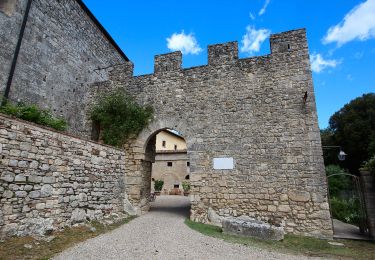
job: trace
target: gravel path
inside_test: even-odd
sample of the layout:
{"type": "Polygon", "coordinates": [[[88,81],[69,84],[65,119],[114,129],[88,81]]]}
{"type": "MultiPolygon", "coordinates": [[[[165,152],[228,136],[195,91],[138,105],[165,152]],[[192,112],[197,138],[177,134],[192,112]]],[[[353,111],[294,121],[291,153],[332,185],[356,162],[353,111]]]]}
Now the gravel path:
{"type": "Polygon", "coordinates": [[[222,240],[203,235],[191,229],[184,224],[185,219],[189,213],[189,201],[186,197],[180,196],[159,196],[153,204],[150,212],[133,220],[129,223],[122,226],[111,232],[83,242],[57,255],[54,259],[60,259],[64,260],[69,259],[305,259],[301,256],[296,256],[272,252],[262,249],[247,247],[243,245],[228,243],[222,240]]]}

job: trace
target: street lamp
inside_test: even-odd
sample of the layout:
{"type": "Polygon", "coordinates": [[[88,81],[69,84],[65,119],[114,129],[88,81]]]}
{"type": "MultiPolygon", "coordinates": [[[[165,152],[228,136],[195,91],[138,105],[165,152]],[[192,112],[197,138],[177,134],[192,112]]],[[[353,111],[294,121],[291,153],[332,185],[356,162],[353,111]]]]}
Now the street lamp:
{"type": "Polygon", "coordinates": [[[340,151],[337,156],[340,161],[344,161],[347,155],[342,149],[341,146],[322,146],[323,150],[324,149],[339,148],[340,150],[340,151]]]}
{"type": "Polygon", "coordinates": [[[338,158],[340,161],[344,161],[346,157],[347,154],[340,148],[340,151],[338,155],[338,158]]]}

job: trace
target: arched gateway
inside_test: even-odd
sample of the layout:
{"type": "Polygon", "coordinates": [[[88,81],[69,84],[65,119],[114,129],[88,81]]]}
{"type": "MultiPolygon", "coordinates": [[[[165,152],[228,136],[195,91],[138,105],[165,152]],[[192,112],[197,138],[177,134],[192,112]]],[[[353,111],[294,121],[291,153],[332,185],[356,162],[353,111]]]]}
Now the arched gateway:
{"type": "Polygon", "coordinates": [[[186,133],[186,128],[185,124],[176,121],[170,118],[163,120],[155,120],[151,123],[139,134],[137,138],[129,141],[125,146],[125,150],[127,155],[126,162],[126,170],[125,183],[127,183],[126,188],[127,200],[126,204],[131,204],[127,206],[137,214],[141,214],[144,212],[149,210],[149,203],[148,198],[151,188],[151,166],[155,159],[155,145],[156,135],[163,130],[168,129],[178,129],[181,134],[184,135],[187,146],[189,152],[189,137],[186,133]]]}
{"type": "Polygon", "coordinates": [[[139,213],[148,209],[147,196],[146,192],[150,184],[150,170],[153,148],[147,146],[158,131],[168,128],[179,130],[187,141],[191,178],[191,219],[205,223],[210,222],[229,216],[248,216],[273,223],[278,223],[289,233],[326,237],[332,237],[332,228],[327,197],[327,188],[315,102],[305,30],[296,30],[273,35],[270,39],[271,55],[242,59],[238,59],[238,48],[236,42],[208,46],[208,65],[183,69],[181,52],[177,52],[156,56],[154,74],[133,77],[133,64],[130,62],[114,67],[110,74],[109,81],[95,84],[102,90],[115,87],[122,87],[142,104],[150,104],[155,110],[154,120],[139,136],[126,145],[126,194],[125,205],[139,213]]]}

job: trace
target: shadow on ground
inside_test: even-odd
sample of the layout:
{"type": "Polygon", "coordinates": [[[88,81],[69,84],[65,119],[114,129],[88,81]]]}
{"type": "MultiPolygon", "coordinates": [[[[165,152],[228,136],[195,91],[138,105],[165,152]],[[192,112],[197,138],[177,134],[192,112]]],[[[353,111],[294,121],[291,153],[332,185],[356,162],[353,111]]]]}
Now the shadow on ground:
{"type": "Polygon", "coordinates": [[[180,216],[184,218],[189,218],[190,214],[190,201],[188,197],[180,196],[172,196],[167,195],[163,196],[157,196],[154,202],[150,203],[151,205],[150,212],[161,212],[170,214],[180,216]]]}

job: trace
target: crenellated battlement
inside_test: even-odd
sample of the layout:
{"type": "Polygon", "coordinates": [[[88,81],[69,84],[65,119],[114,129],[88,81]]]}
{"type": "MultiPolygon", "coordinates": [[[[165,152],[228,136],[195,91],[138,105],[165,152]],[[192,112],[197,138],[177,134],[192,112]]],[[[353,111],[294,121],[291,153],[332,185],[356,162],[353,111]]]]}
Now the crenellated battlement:
{"type": "Polygon", "coordinates": [[[270,37],[270,44],[271,54],[283,53],[292,51],[303,50],[307,49],[307,43],[306,30],[304,29],[296,29],[298,30],[293,30],[281,33],[276,34],[272,34],[270,37]]]}
{"type": "MultiPolygon", "coordinates": [[[[306,33],[305,29],[299,29],[270,35],[270,46],[271,54],[261,56],[239,59],[238,50],[238,42],[236,41],[210,45],[207,47],[208,57],[208,64],[205,66],[231,66],[250,67],[267,65],[272,58],[278,56],[290,53],[294,53],[301,51],[308,55],[306,33]]],[[[182,54],[180,51],[158,55],[154,56],[154,74],[169,73],[187,70],[182,68],[182,54]]],[[[115,80],[132,76],[133,74],[133,65],[130,61],[123,64],[114,66],[110,74],[110,79],[115,80]]],[[[294,58],[300,57],[302,55],[296,55],[294,58]]]]}
{"type": "Polygon", "coordinates": [[[154,72],[157,73],[169,71],[177,71],[181,69],[182,63],[182,54],[179,50],[175,52],[160,55],[156,55],[154,59],[154,72]]]}
{"type": "Polygon", "coordinates": [[[220,44],[210,45],[208,47],[208,65],[213,65],[213,66],[217,65],[228,64],[234,64],[238,59],[238,42],[236,41],[232,41],[234,42],[229,42],[220,44]]]}

